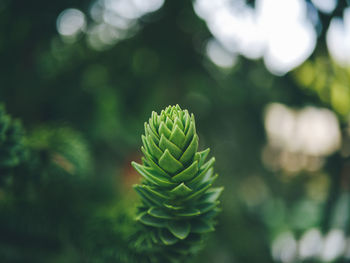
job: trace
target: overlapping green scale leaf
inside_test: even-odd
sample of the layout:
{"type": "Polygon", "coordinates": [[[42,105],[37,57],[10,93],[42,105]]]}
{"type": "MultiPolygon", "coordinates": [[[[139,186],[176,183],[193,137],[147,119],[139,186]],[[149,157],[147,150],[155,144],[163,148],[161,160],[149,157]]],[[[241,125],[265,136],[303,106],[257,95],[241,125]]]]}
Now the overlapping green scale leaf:
{"type": "Polygon", "coordinates": [[[144,155],[142,164],[132,162],[133,166],[142,177],[142,184],[134,186],[142,201],[137,218],[153,236],[154,245],[166,246],[168,255],[174,255],[171,260],[175,262],[182,255],[191,254],[200,243],[202,235],[214,230],[215,217],[220,210],[218,207],[219,203],[218,199],[223,189],[211,187],[218,176],[213,169],[215,158],[208,159],[209,149],[198,151],[198,138],[195,125],[194,115],[176,105],[168,107],[159,114],[153,112],[148,122],[145,123],[145,133],[142,137],[143,146],[141,148],[144,155]]]}

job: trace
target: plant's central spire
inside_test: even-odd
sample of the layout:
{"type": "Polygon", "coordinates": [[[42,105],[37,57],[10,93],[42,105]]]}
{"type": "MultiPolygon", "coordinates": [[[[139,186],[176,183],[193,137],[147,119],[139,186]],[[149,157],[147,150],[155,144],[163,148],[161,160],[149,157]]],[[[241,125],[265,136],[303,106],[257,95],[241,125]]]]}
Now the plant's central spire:
{"type": "Polygon", "coordinates": [[[206,161],[210,149],[198,152],[198,138],[195,125],[194,115],[176,105],[168,107],[159,114],[153,112],[148,122],[145,123],[145,133],[142,137],[143,145],[141,149],[144,154],[142,165],[133,162],[132,164],[144,179],[141,185],[136,185],[135,189],[140,195],[142,202],[137,219],[143,224],[148,227],[154,237],[153,241],[158,244],[175,246],[175,252],[177,246],[191,246],[199,240],[202,234],[213,230],[214,218],[218,211],[218,198],[223,188],[212,188],[213,183],[217,177],[213,168],[215,158],[206,161]]]}
{"type": "Polygon", "coordinates": [[[196,133],[194,116],[189,114],[187,110],[183,110],[177,105],[175,106],[169,106],[158,115],[156,112],[152,112],[152,115],[148,123],[145,123],[145,136],[142,136],[144,147],[143,152],[148,151],[150,160],[157,162],[162,170],[163,170],[169,175],[173,176],[187,168],[189,163],[193,160],[195,154],[198,148],[198,137],[196,133]]]}

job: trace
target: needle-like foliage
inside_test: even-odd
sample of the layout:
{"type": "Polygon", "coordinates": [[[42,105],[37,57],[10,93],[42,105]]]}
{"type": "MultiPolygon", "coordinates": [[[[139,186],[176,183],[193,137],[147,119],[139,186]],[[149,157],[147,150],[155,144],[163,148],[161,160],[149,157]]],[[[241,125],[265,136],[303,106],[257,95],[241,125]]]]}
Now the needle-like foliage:
{"type": "Polygon", "coordinates": [[[2,105],[0,105],[0,177],[8,173],[9,173],[10,169],[18,165],[24,160],[25,154],[23,143],[23,130],[21,125],[18,120],[13,120],[10,116],[6,114],[5,107],[2,105]]]}

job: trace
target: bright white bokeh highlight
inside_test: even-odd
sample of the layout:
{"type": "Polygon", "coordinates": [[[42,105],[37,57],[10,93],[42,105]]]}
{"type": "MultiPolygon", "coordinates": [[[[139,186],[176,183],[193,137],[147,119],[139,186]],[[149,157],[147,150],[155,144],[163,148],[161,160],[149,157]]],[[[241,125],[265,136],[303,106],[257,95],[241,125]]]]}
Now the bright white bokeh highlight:
{"type": "Polygon", "coordinates": [[[273,258],[277,261],[286,263],[293,262],[294,262],[297,256],[297,242],[295,238],[291,232],[286,232],[281,234],[273,241],[271,249],[272,254],[273,258]]]}
{"type": "Polygon", "coordinates": [[[330,262],[341,256],[345,252],[346,246],[346,238],[343,230],[339,229],[332,229],[327,235],[324,240],[324,245],[322,250],[321,257],[325,262],[330,262]]]}
{"type": "Polygon", "coordinates": [[[248,58],[255,59],[263,57],[266,66],[273,74],[282,75],[296,67],[306,60],[310,56],[314,49],[316,44],[316,32],[311,22],[307,17],[307,8],[304,0],[257,0],[255,9],[247,5],[244,0],[238,0],[234,1],[226,0],[219,0],[215,1],[207,0],[196,0],[194,4],[194,8],[197,15],[204,19],[215,38],[229,51],[234,54],[240,54],[248,58]]]}
{"type": "Polygon", "coordinates": [[[321,233],[319,229],[313,228],[304,233],[299,242],[299,258],[302,259],[306,259],[310,258],[315,257],[322,251],[323,243],[323,238],[321,233]]]}
{"type": "Polygon", "coordinates": [[[326,36],[327,44],[329,51],[331,55],[337,62],[343,66],[350,66],[350,6],[344,10],[343,19],[336,17],[332,19],[326,36]]]}
{"type": "Polygon", "coordinates": [[[206,51],[208,56],[214,64],[215,64],[220,67],[225,68],[230,68],[234,65],[236,60],[236,56],[225,50],[217,40],[213,39],[209,40],[206,47],[206,51]]]}
{"type": "Polygon", "coordinates": [[[276,103],[272,103],[266,108],[265,123],[265,127],[269,142],[279,148],[282,148],[291,152],[295,152],[302,153],[313,156],[326,156],[334,152],[339,149],[341,140],[341,134],[337,118],[333,112],[327,109],[312,107],[306,107],[300,110],[294,110],[282,104],[276,103]]]}
{"type": "Polygon", "coordinates": [[[122,40],[134,35],[140,27],[138,20],[149,13],[157,11],[164,4],[164,0],[96,0],[90,10],[90,14],[94,22],[94,24],[90,26],[87,32],[88,35],[87,40],[91,47],[97,50],[102,50],[111,46],[122,40]]]}
{"type": "Polygon", "coordinates": [[[311,1],[315,6],[318,9],[322,12],[325,13],[329,14],[329,13],[333,12],[336,7],[338,0],[311,0],[311,1]]]}
{"type": "Polygon", "coordinates": [[[144,14],[146,13],[153,12],[157,10],[164,4],[164,0],[146,0],[148,1],[142,0],[133,0],[133,2],[135,6],[140,12],[144,14]]]}
{"type": "Polygon", "coordinates": [[[57,30],[59,34],[65,37],[73,37],[83,30],[85,28],[86,24],[86,19],[84,13],[77,9],[71,8],[70,8],[61,12],[58,17],[56,22],[57,30]]]}
{"type": "Polygon", "coordinates": [[[278,262],[299,262],[312,259],[318,259],[324,262],[332,262],[340,257],[349,258],[350,244],[350,240],[346,238],[345,233],[342,229],[337,228],[333,228],[323,236],[318,228],[311,228],[304,233],[299,240],[296,240],[292,232],[289,231],[280,233],[271,243],[271,253],[274,259],[278,262]]]}

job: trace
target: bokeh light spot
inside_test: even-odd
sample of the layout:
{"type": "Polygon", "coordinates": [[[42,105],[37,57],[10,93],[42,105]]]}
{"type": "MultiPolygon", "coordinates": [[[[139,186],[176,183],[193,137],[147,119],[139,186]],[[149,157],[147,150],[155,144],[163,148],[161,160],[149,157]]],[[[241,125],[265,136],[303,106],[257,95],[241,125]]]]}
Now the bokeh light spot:
{"type": "Polygon", "coordinates": [[[57,31],[63,36],[69,37],[73,37],[84,29],[86,25],[86,19],[84,13],[77,9],[71,8],[70,8],[61,12],[58,17],[57,20],[56,27],[57,25],[57,31]]]}
{"type": "Polygon", "coordinates": [[[338,1],[339,0],[311,0],[314,5],[321,11],[328,14],[332,12],[336,8],[338,1]]]}
{"type": "Polygon", "coordinates": [[[332,19],[329,27],[327,33],[326,38],[328,49],[332,57],[340,64],[344,66],[350,66],[350,6],[344,10],[343,20],[337,17],[332,19]]]}
{"type": "Polygon", "coordinates": [[[211,61],[216,65],[223,68],[230,68],[234,65],[236,60],[235,55],[232,54],[223,48],[219,42],[213,39],[208,41],[206,48],[206,52],[211,61]]]}

